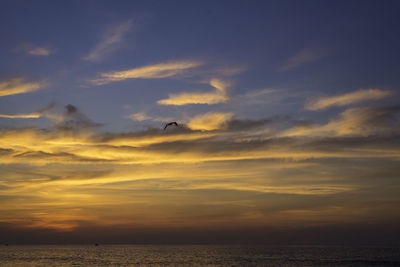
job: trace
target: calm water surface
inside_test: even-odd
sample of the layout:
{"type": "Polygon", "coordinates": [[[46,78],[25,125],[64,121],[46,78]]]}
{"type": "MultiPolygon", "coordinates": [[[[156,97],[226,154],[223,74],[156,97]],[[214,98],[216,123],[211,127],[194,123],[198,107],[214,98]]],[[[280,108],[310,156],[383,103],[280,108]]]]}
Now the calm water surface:
{"type": "Polygon", "coordinates": [[[61,245],[47,246],[10,246],[0,246],[0,266],[400,266],[400,248],[348,247],[297,246],[284,247],[280,246],[219,246],[197,245],[174,246],[170,245],[117,245],[81,246],[75,245],[65,246],[61,245]]]}

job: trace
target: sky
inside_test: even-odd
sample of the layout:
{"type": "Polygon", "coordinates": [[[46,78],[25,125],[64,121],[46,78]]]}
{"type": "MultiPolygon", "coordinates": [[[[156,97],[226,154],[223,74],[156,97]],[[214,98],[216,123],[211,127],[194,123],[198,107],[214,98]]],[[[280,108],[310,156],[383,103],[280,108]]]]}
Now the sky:
{"type": "Polygon", "coordinates": [[[3,0],[0,7],[0,243],[285,243],[295,244],[322,243],[399,244],[400,230],[400,98],[399,1],[126,1],[15,1],[3,0]],[[166,122],[178,122],[165,129],[166,122]]]}

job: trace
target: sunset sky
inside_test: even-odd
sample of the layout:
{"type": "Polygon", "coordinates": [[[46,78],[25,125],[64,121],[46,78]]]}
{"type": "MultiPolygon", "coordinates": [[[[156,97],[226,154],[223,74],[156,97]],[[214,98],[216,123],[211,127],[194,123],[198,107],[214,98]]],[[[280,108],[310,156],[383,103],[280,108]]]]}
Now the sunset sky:
{"type": "Polygon", "coordinates": [[[361,241],[365,243],[398,241],[400,236],[400,31],[400,1],[62,1],[19,1],[3,0],[0,6],[0,243],[83,242],[253,242],[361,241]],[[172,121],[180,124],[163,130],[165,123],[172,121]]]}

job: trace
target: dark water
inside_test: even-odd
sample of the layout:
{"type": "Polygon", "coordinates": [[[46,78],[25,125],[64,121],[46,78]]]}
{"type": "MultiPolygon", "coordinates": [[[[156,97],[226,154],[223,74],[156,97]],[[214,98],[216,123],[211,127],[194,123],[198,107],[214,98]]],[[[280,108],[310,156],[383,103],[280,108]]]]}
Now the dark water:
{"type": "Polygon", "coordinates": [[[84,246],[72,245],[68,246],[60,245],[48,246],[0,246],[0,266],[400,266],[400,248],[356,247],[295,246],[225,246],[193,245],[178,246],[166,245],[116,245],[84,246]]]}

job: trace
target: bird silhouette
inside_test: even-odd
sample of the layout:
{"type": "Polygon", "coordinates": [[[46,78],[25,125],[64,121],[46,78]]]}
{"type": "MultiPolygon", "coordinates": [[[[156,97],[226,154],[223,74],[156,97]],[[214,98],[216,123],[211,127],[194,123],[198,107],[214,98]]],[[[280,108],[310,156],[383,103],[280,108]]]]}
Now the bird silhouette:
{"type": "Polygon", "coordinates": [[[178,126],[178,123],[174,121],[174,122],[167,123],[164,128],[165,131],[169,125],[170,126],[173,125],[178,126]]]}

